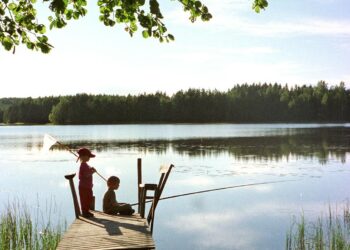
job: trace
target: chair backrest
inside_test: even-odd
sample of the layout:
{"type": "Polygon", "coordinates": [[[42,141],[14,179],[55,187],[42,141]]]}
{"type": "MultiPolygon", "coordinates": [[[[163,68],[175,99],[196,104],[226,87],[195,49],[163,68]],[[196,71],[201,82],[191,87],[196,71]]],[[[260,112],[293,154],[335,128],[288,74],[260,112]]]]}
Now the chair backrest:
{"type": "Polygon", "coordinates": [[[156,208],[167,181],[171,171],[174,166],[175,165],[171,164],[168,166],[161,166],[160,169],[161,176],[160,177],[156,192],[155,191],[155,196],[151,205],[147,218],[147,220],[151,227],[151,232],[153,232],[153,225],[155,214],[155,210],[156,208]]]}
{"type": "Polygon", "coordinates": [[[165,186],[171,171],[174,166],[173,164],[168,165],[164,166],[161,166],[159,171],[161,175],[158,184],[141,183],[142,181],[142,172],[141,159],[138,159],[138,201],[139,199],[138,206],[138,211],[143,219],[144,218],[145,212],[145,206],[148,201],[152,201],[147,217],[147,221],[150,226],[151,232],[152,234],[153,230],[153,225],[155,214],[155,210],[157,205],[165,186]],[[148,191],[153,191],[153,195],[148,195],[148,191]]]}
{"type": "MultiPolygon", "coordinates": [[[[160,177],[158,185],[158,195],[157,204],[160,198],[166,183],[171,171],[174,166],[175,165],[171,164],[168,166],[161,166],[160,169],[161,176],[160,177]]],[[[157,205],[156,203],[155,205],[157,205]]]]}

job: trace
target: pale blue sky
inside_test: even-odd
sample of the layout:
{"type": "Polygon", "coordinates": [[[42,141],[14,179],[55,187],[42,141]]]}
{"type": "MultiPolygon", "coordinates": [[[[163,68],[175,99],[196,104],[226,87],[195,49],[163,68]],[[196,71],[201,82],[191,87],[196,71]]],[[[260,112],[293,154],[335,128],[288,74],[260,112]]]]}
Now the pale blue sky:
{"type": "Polygon", "coordinates": [[[320,80],[325,80],[331,87],[343,80],[350,89],[350,0],[270,0],[268,8],[258,15],[251,10],[251,0],[203,0],[213,15],[213,20],[205,23],[198,21],[192,24],[177,1],[162,0],[160,3],[168,29],[176,38],[175,42],[160,44],[156,39],[142,39],[140,32],[132,38],[124,31],[124,25],[118,25],[112,28],[103,26],[98,20],[98,12],[94,2],[90,0],[88,16],[78,21],[72,21],[65,29],[52,31],[47,34],[55,48],[49,55],[28,51],[23,47],[17,48],[15,55],[0,49],[0,80],[1,86],[0,97],[17,97],[59,95],[82,93],[101,94],[135,94],[161,91],[170,94],[182,89],[197,88],[227,90],[236,84],[266,82],[295,85],[309,84],[314,85],[320,80]]]}

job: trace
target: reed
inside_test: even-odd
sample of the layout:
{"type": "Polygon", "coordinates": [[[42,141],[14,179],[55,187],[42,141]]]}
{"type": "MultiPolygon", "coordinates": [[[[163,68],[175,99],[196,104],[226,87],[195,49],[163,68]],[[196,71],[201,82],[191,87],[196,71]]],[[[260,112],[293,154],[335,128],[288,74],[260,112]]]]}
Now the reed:
{"type": "Polygon", "coordinates": [[[329,207],[327,217],[319,216],[315,222],[306,222],[303,212],[299,220],[294,217],[292,224],[286,235],[286,243],[285,248],[288,250],[334,250],[350,250],[350,210],[348,202],[343,208],[343,213],[337,213],[337,210],[332,210],[330,205],[329,207]]]}
{"type": "Polygon", "coordinates": [[[46,218],[45,222],[39,222],[39,216],[31,216],[30,212],[25,204],[20,204],[15,202],[7,206],[0,216],[0,250],[20,250],[24,249],[37,250],[41,249],[50,250],[56,249],[62,233],[65,227],[58,223],[54,227],[50,221],[50,216],[46,218]]]}

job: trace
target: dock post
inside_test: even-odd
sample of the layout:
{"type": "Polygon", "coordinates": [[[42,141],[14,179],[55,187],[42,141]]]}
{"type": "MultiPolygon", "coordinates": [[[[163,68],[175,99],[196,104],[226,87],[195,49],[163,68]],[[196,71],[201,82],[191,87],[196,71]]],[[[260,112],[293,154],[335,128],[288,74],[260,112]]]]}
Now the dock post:
{"type": "Polygon", "coordinates": [[[74,205],[75,215],[77,219],[78,219],[81,214],[80,211],[79,203],[78,202],[76,193],[74,185],[73,178],[74,178],[76,174],[72,174],[70,175],[65,175],[65,178],[70,181],[69,182],[72,194],[73,201],[74,205]]]}
{"type": "Polygon", "coordinates": [[[142,162],[141,158],[138,158],[137,161],[137,167],[138,181],[137,185],[138,191],[138,213],[140,213],[141,207],[141,190],[140,184],[142,183],[142,162]]]}

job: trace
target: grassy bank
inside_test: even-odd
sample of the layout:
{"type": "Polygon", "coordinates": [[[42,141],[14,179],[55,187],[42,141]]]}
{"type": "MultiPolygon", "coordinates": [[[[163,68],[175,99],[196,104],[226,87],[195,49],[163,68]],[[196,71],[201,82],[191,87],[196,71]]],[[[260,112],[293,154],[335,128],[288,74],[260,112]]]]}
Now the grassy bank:
{"type": "Polygon", "coordinates": [[[16,203],[7,206],[0,216],[0,250],[21,249],[27,249],[36,250],[43,249],[47,250],[56,249],[64,228],[58,223],[56,225],[52,225],[50,221],[50,216],[45,218],[45,222],[39,222],[39,212],[35,219],[25,205],[20,205],[16,203]]]}
{"type": "Polygon", "coordinates": [[[289,231],[286,236],[286,250],[307,250],[311,249],[316,250],[322,250],[326,249],[333,250],[341,250],[350,249],[350,213],[349,204],[346,204],[340,212],[335,209],[329,208],[326,216],[319,216],[316,221],[310,222],[307,221],[302,213],[299,219],[294,221],[289,231]]]}

